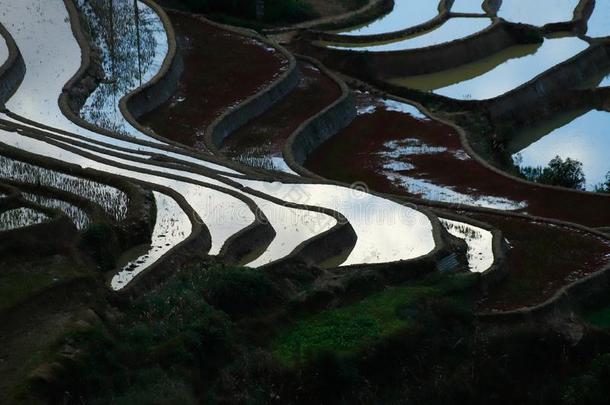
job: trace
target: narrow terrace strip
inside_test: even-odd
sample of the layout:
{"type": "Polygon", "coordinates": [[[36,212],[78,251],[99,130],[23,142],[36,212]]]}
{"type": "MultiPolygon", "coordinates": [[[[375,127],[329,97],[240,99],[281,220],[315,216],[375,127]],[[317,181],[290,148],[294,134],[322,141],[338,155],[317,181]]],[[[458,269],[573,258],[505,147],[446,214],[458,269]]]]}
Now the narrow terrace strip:
{"type": "Polygon", "coordinates": [[[273,170],[294,173],[283,160],[282,153],[285,142],[301,123],[322,110],[341,96],[341,90],[334,81],[309,62],[300,61],[299,65],[302,75],[298,86],[286,97],[265,113],[230,135],[222,144],[221,151],[224,155],[237,161],[251,166],[273,170]]]}
{"type": "Polygon", "coordinates": [[[280,76],[288,66],[288,61],[274,49],[254,39],[221,29],[195,16],[182,13],[170,12],[169,16],[175,28],[185,67],[178,89],[168,101],[152,112],[140,118],[140,122],[166,138],[192,146],[203,140],[204,130],[222,113],[253,95],[280,76]]]}
{"type": "Polygon", "coordinates": [[[396,101],[380,99],[365,93],[358,93],[360,115],[346,128],[323,144],[310,155],[305,164],[306,168],[326,178],[349,183],[360,181],[380,192],[411,195],[429,200],[514,211],[581,224],[592,227],[608,226],[610,222],[610,203],[607,197],[595,194],[577,193],[568,190],[548,189],[532,184],[522,183],[489,169],[468,155],[462,146],[459,134],[450,127],[430,119],[411,105],[396,101]],[[578,210],[574,207],[588,207],[578,210]]]}
{"type": "Polygon", "coordinates": [[[0,130],[0,142],[21,149],[46,157],[78,165],[84,168],[92,168],[104,172],[122,176],[131,179],[164,186],[168,186],[182,195],[208,228],[212,236],[212,248],[209,253],[214,255],[219,253],[227,240],[234,235],[254,223],[255,216],[248,206],[241,200],[228,194],[210,188],[168,178],[158,175],[139,172],[97,161],[48,143],[11,132],[0,130]]]}

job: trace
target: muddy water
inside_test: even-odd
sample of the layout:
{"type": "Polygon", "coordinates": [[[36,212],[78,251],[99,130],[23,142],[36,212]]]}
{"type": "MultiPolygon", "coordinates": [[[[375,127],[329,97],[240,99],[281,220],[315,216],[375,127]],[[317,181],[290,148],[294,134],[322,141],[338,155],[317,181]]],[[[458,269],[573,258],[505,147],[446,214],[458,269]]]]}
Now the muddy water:
{"type": "Polygon", "coordinates": [[[424,1],[418,0],[395,0],[395,4],[392,11],[378,19],[366,25],[339,32],[344,35],[357,36],[374,35],[398,31],[406,29],[426,22],[438,15],[439,0],[428,0],[424,1]]]}
{"type": "Polygon", "coordinates": [[[538,26],[542,26],[549,23],[555,23],[568,21],[572,20],[575,7],[578,5],[579,0],[540,0],[536,1],[526,0],[504,0],[498,12],[498,16],[512,22],[529,24],[538,26]]]}
{"type": "Polygon", "coordinates": [[[484,1],[480,0],[455,0],[450,10],[455,13],[483,13],[484,11],[482,7],[484,1]]]}
{"type": "Polygon", "coordinates": [[[493,56],[489,59],[463,66],[457,69],[430,75],[391,80],[398,84],[423,90],[428,90],[440,95],[456,99],[467,100],[471,99],[482,100],[497,97],[526,83],[538,75],[584,50],[589,46],[586,42],[575,37],[547,38],[541,46],[520,46],[493,56]],[[505,60],[497,65],[498,58],[505,60]],[[519,56],[514,56],[515,51],[519,56]],[[485,70],[492,66],[491,70],[485,70]]]}
{"type": "Polygon", "coordinates": [[[606,176],[610,171],[610,122],[610,113],[601,111],[592,110],[587,112],[579,112],[562,115],[547,123],[520,132],[508,146],[510,152],[520,156],[521,166],[545,166],[556,156],[575,159],[583,163],[583,169],[587,183],[587,189],[594,190],[595,186],[605,181],[606,176]]]}
{"type": "Polygon", "coordinates": [[[143,116],[139,121],[152,129],[160,136],[192,146],[201,142],[206,128],[216,118],[229,108],[233,107],[259,91],[279,77],[286,70],[288,61],[275,50],[256,40],[230,33],[205,23],[198,18],[183,14],[170,12],[169,15],[178,37],[185,68],[177,89],[169,100],[150,113],[143,116]]]}
{"type": "Polygon", "coordinates": [[[605,37],[610,35],[610,0],[595,0],[595,7],[592,14],[589,19],[588,22],[586,35],[592,37],[605,37]]]}
{"type": "Polygon", "coordinates": [[[441,44],[469,36],[483,30],[491,25],[492,21],[486,18],[452,18],[440,26],[432,30],[397,41],[393,42],[376,45],[346,46],[336,45],[329,45],[330,48],[375,52],[390,51],[396,51],[422,48],[441,44]]]}
{"type": "Polygon", "coordinates": [[[314,66],[308,63],[300,62],[299,67],[302,73],[302,77],[297,87],[285,98],[265,113],[234,132],[224,140],[221,149],[223,154],[241,163],[252,166],[266,169],[293,173],[282,157],[282,150],[287,139],[302,123],[335,101],[342,94],[336,83],[314,66]]]}
{"type": "Polygon", "coordinates": [[[360,92],[358,98],[359,114],[352,124],[323,144],[310,155],[305,164],[307,168],[324,177],[349,183],[360,181],[377,191],[414,196],[432,200],[523,212],[539,216],[561,219],[593,226],[603,226],[610,223],[610,201],[593,194],[577,194],[567,191],[556,191],[542,190],[538,186],[520,183],[487,168],[471,157],[463,149],[459,135],[451,128],[427,118],[411,105],[375,98],[360,92]],[[573,206],[588,206],[589,210],[574,210],[573,206]]]}

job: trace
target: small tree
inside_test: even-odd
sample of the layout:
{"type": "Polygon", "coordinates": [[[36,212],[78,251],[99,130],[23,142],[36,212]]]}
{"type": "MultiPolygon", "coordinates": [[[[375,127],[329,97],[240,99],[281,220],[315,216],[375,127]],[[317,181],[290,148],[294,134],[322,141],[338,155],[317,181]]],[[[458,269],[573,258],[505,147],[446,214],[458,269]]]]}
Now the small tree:
{"type": "Polygon", "coordinates": [[[586,181],[581,162],[568,158],[564,160],[558,155],[549,162],[548,166],[543,169],[538,178],[537,181],[541,183],[547,184],[582,190],[585,188],[586,181]]]}
{"type": "Polygon", "coordinates": [[[605,193],[610,193],[610,170],[606,175],[606,179],[604,183],[600,183],[597,187],[596,185],[596,192],[605,193]]]}

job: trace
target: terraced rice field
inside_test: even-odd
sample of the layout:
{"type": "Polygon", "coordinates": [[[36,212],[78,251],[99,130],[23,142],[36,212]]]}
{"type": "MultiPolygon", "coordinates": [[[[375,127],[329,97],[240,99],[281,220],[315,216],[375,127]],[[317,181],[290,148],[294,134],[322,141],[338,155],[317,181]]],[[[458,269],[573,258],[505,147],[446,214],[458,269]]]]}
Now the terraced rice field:
{"type": "MultiPolygon", "coordinates": [[[[610,61],[607,50],[607,1],[597,0],[585,31],[586,15],[575,0],[505,1],[494,11],[494,2],[459,0],[452,2],[395,0],[394,9],[367,24],[328,31],[289,32],[265,35],[216,23],[201,15],[163,9],[152,1],[50,0],[0,0],[0,24],[9,32],[0,42],[0,64],[14,56],[17,64],[0,72],[0,182],[0,241],[6,241],[12,231],[30,232],[24,242],[58,257],[83,254],[76,262],[95,267],[111,294],[136,296],[182,268],[202,261],[255,268],[263,274],[302,269],[307,289],[321,288],[333,306],[348,289],[338,284],[345,275],[371,276],[384,287],[426,274],[462,273],[491,286],[474,291],[477,311],[496,314],[548,303],[560,290],[609,268],[610,242],[602,232],[610,226],[610,182],[607,84],[610,61]],[[544,166],[556,156],[580,160],[586,181],[579,190],[527,181],[518,174],[525,166],[544,166]],[[387,77],[379,57],[398,63],[423,74],[387,77]],[[40,235],[38,224],[58,218],[58,236],[40,235]],[[315,58],[322,49],[326,56],[332,71],[315,58]],[[359,68],[369,83],[348,76],[359,68]],[[8,55],[13,40],[20,54],[8,55]]],[[[287,276],[284,293],[297,297],[300,286],[287,276]]]]}

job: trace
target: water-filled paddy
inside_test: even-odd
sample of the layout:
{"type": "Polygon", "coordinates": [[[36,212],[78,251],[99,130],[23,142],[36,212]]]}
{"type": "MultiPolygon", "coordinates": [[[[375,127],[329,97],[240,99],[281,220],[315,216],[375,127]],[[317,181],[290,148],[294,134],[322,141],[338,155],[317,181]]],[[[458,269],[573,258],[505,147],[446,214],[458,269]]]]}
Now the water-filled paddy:
{"type": "Polygon", "coordinates": [[[432,30],[397,41],[376,45],[348,46],[334,45],[328,46],[332,48],[374,52],[408,50],[433,46],[460,39],[474,34],[485,29],[491,25],[491,20],[486,18],[463,18],[459,17],[450,19],[440,26],[432,30]]]}
{"type": "Polygon", "coordinates": [[[610,113],[602,111],[593,110],[574,117],[574,115],[561,116],[550,122],[538,127],[529,128],[517,134],[516,138],[509,146],[510,152],[519,154],[521,161],[520,166],[545,166],[556,156],[575,159],[583,163],[583,169],[587,183],[587,189],[592,190],[599,184],[603,182],[610,170],[610,113]]]}
{"type": "Polygon", "coordinates": [[[549,23],[555,23],[569,21],[573,19],[574,10],[578,4],[579,0],[540,0],[536,1],[526,0],[504,0],[498,12],[498,16],[512,22],[529,24],[531,25],[542,26],[549,23]]]}
{"type": "Polygon", "coordinates": [[[454,13],[483,13],[483,0],[454,0],[451,10],[454,13]]]}
{"type": "Polygon", "coordinates": [[[374,35],[398,31],[406,29],[426,22],[438,15],[438,10],[439,2],[436,0],[428,0],[424,1],[418,0],[395,0],[395,4],[392,11],[376,20],[366,25],[340,32],[342,35],[357,36],[374,35]]]}
{"type": "Polygon", "coordinates": [[[162,21],[152,8],[141,2],[135,3],[131,0],[116,0],[110,3],[80,0],[77,5],[87,17],[88,23],[94,33],[94,42],[102,54],[102,65],[106,78],[93,92],[88,98],[80,113],[83,118],[104,128],[123,134],[138,137],[142,134],[125,119],[119,108],[119,102],[122,97],[142,84],[151,80],[160,70],[168,51],[168,41],[162,21]],[[114,12],[109,13],[108,4],[112,5],[114,12]]]}
{"type": "Polygon", "coordinates": [[[119,222],[125,219],[129,200],[128,196],[122,191],[114,187],[94,181],[73,176],[48,169],[25,162],[19,161],[0,155],[0,179],[6,179],[34,185],[39,185],[57,189],[83,198],[93,202],[100,206],[112,217],[119,222]]]}
{"type": "Polygon", "coordinates": [[[248,180],[236,180],[244,185],[290,202],[323,207],[337,211],[344,215],[354,229],[358,237],[356,244],[343,266],[365,263],[371,264],[413,259],[429,253],[434,249],[435,243],[432,233],[432,225],[427,216],[416,210],[356,189],[325,184],[286,184],[278,182],[270,183],[248,180]]]}
{"type": "Polygon", "coordinates": [[[49,219],[47,215],[41,212],[28,208],[22,208],[24,207],[10,210],[0,213],[0,231],[7,231],[17,229],[28,226],[39,224],[48,220],[49,219]]]}
{"type": "Polygon", "coordinates": [[[587,42],[575,37],[547,38],[542,45],[520,46],[493,56],[488,59],[466,65],[452,71],[440,72],[436,74],[391,80],[397,84],[433,92],[440,95],[452,98],[466,100],[472,99],[479,100],[494,98],[512,90],[529,81],[550,68],[574,56],[588,47],[587,42]],[[517,52],[516,57],[512,52],[517,52]]]}
{"type": "Polygon", "coordinates": [[[610,0],[596,0],[593,12],[588,21],[586,35],[592,37],[605,37],[610,35],[610,0]]]}
{"type": "Polygon", "coordinates": [[[249,207],[239,199],[228,194],[205,187],[177,180],[173,180],[154,174],[148,174],[96,161],[47,143],[6,131],[0,131],[0,142],[38,154],[78,165],[85,168],[93,168],[101,171],[123,176],[133,179],[170,187],[183,196],[209,229],[212,236],[212,247],[209,254],[218,254],[226,241],[232,236],[255,221],[255,217],[249,207]]]}
{"type": "Polygon", "coordinates": [[[470,271],[478,273],[486,272],[494,263],[493,242],[493,234],[487,230],[467,223],[455,221],[444,218],[438,218],[450,234],[464,240],[467,244],[468,248],[467,253],[467,257],[470,271]]]}
{"type": "Polygon", "coordinates": [[[89,226],[90,222],[88,214],[83,210],[69,202],[32,193],[21,193],[21,196],[27,200],[34,203],[51,209],[55,209],[61,211],[70,218],[78,230],[84,230],[89,226]]]}
{"type": "Polygon", "coordinates": [[[156,221],[151,238],[151,244],[146,253],[131,261],[122,268],[111,280],[111,287],[115,290],[119,290],[123,288],[139,274],[158,260],[171,249],[181,243],[191,234],[192,226],[189,218],[176,201],[172,198],[164,194],[158,192],[154,192],[157,214],[156,221]]]}
{"type": "Polygon", "coordinates": [[[4,37],[0,36],[0,66],[1,66],[8,60],[9,54],[8,46],[4,37]]]}
{"type": "MultiPolygon", "coordinates": [[[[0,16],[0,21],[12,35],[24,59],[26,70],[24,78],[19,88],[6,104],[7,109],[34,121],[53,127],[94,137],[93,133],[81,128],[64,116],[59,106],[58,99],[65,85],[79,70],[81,63],[81,49],[73,34],[67,10],[63,0],[51,0],[42,2],[33,0],[14,1],[0,0],[0,8],[4,11],[0,16]]],[[[155,139],[138,132],[129,133],[134,137],[158,143],[155,139]]],[[[119,103],[118,97],[112,102],[119,103]]]]}

